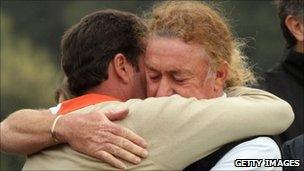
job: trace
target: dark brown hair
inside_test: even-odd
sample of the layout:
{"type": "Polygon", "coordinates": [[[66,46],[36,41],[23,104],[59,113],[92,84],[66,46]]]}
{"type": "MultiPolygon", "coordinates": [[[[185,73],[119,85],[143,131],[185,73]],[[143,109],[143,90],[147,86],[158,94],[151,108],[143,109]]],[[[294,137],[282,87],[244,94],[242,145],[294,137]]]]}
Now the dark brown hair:
{"type": "Polygon", "coordinates": [[[108,78],[108,66],[116,54],[120,53],[124,54],[129,62],[138,70],[138,57],[144,53],[146,45],[144,39],[146,35],[147,29],[146,25],[142,22],[140,18],[133,14],[114,10],[101,10],[88,15],[81,19],[79,23],[73,26],[65,32],[61,42],[62,58],[61,65],[68,79],[68,87],[73,96],[77,96],[81,95],[90,89],[98,85],[108,78]]]}

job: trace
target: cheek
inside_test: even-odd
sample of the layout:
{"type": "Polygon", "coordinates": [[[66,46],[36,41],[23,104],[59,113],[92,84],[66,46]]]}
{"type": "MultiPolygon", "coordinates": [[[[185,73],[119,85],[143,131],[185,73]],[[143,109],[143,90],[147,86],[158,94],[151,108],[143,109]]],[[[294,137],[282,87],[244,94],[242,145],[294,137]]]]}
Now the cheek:
{"type": "Polygon", "coordinates": [[[175,93],[181,95],[183,97],[195,97],[195,95],[197,92],[192,86],[188,85],[180,86],[181,85],[177,85],[173,88],[175,92],[175,93]]]}
{"type": "Polygon", "coordinates": [[[201,95],[200,99],[201,98],[207,99],[214,98],[216,97],[214,93],[214,85],[215,87],[214,80],[212,79],[208,79],[203,86],[203,88],[201,88],[201,95]]]}
{"type": "Polygon", "coordinates": [[[145,73],[141,74],[140,79],[141,79],[141,83],[143,86],[146,92],[147,84],[145,74],[143,74],[145,73]]]}
{"type": "Polygon", "coordinates": [[[209,88],[207,88],[203,85],[198,82],[192,81],[194,82],[190,82],[181,86],[180,85],[176,85],[174,88],[175,92],[180,95],[187,98],[191,97],[195,97],[199,99],[202,99],[207,97],[209,95],[205,95],[208,94],[209,88]]]}
{"type": "Polygon", "coordinates": [[[158,86],[158,84],[151,81],[152,80],[147,79],[147,96],[150,97],[155,97],[157,92],[158,86]]]}

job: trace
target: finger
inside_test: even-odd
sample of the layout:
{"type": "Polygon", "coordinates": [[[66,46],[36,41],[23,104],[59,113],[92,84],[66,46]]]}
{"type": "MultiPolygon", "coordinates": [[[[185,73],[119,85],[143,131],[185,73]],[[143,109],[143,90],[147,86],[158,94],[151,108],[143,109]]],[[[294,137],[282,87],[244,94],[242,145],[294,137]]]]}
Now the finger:
{"type": "Polygon", "coordinates": [[[109,164],[114,167],[121,169],[126,169],[126,165],[124,163],[117,159],[112,155],[105,151],[100,151],[96,152],[95,156],[93,156],[109,164]]]}
{"type": "Polygon", "coordinates": [[[113,127],[112,131],[113,131],[112,133],[118,136],[119,136],[123,137],[140,146],[144,148],[148,147],[147,146],[147,142],[141,137],[136,134],[130,130],[126,128],[124,128],[114,124],[113,127]]]}
{"type": "Polygon", "coordinates": [[[135,164],[139,164],[141,161],[141,159],[135,155],[118,146],[111,144],[107,144],[107,146],[105,150],[115,156],[125,160],[131,163],[135,164]]]}
{"type": "Polygon", "coordinates": [[[123,128],[122,135],[122,137],[124,137],[132,142],[133,142],[138,145],[144,148],[147,148],[147,143],[143,138],[136,134],[132,131],[126,128],[123,128]]]}
{"type": "Polygon", "coordinates": [[[114,137],[114,138],[112,142],[113,143],[118,146],[126,150],[131,153],[143,158],[146,158],[148,155],[148,151],[145,149],[139,146],[124,138],[118,136],[114,137]]]}
{"type": "Polygon", "coordinates": [[[120,109],[116,109],[110,110],[106,112],[105,113],[106,117],[110,120],[113,121],[117,120],[121,120],[125,118],[128,114],[129,110],[128,108],[118,108],[120,109]]]}

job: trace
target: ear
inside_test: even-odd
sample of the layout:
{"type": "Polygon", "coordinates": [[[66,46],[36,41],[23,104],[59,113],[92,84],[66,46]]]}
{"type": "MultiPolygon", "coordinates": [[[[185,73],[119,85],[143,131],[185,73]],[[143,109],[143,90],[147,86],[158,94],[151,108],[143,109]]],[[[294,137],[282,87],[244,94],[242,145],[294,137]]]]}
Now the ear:
{"type": "Polygon", "coordinates": [[[304,24],[299,21],[296,17],[292,15],[288,15],[285,20],[285,24],[289,30],[297,40],[298,41],[299,41],[303,42],[304,40],[304,24]]]}
{"type": "Polygon", "coordinates": [[[124,55],[120,53],[119,53],[115,55],[113,62],[114,69],[118,77],[126,84],[130,82],[130,78],[131,72],[133,72],[131,64],[129,63],[124,55]]]}
{"type": "Polygon", "coordinates": [[[214,90],[217,92],[220,91],[222,91],[225,85],[226,79],[227,81],[228,73],[228,65],[226,61],[225,61],[221,63],[218,67],[215,74],[216,74],[214,90]]]}

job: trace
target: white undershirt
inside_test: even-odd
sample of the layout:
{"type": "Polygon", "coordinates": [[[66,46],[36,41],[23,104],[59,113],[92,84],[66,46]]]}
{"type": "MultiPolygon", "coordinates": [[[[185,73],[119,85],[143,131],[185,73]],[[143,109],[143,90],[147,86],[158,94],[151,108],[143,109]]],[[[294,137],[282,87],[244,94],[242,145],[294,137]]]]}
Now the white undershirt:
{"type": "Polygon", "coordinates": [[[235,167],[233,162],[237,159],[281,159],[281,153],[279,148],[275,141],[268,137],[259,137],[242,143],[238,145],[233,148],[222,157],[211,170],[278,170],[282,171],[282,167],[265,167],[263,164],[262,167],[235,167]]]}
{"type": "Polygon", "coordinates": [[[56,115],[60,109],[61,107],[61,103],[57,104],[59,105],[49,108],[49,109],[53,115],[56,115]]]}

